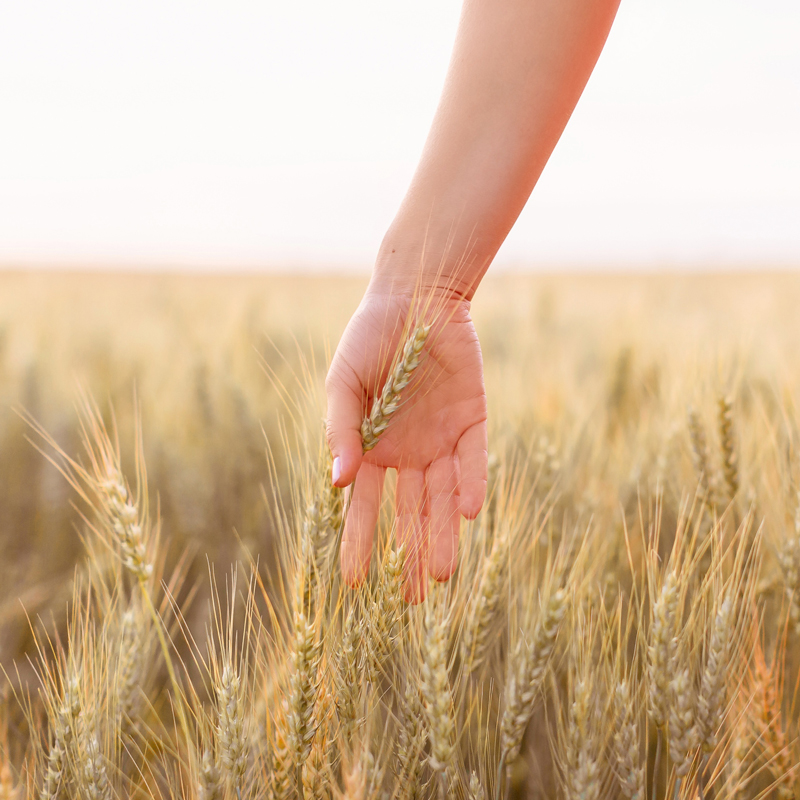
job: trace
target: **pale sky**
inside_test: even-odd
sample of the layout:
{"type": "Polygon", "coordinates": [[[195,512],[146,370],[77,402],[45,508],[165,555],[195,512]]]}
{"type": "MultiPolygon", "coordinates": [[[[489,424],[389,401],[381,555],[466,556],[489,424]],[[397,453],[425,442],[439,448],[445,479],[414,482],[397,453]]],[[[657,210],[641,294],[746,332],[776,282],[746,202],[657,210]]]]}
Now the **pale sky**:
{"type": "MultiPolygon", "coordinates": [[[[0,4],[0,264],[47,263],[209,267],[368,267],[414,170],[441,89],[461,4],[456,0],[248,2],[241,0],[139,0],[135,2],[31,0],[0,4]]],[[[499,265],[529,268],[800,264],[800,2],[789,0],[625,0],[597,69],[537,188],[497,259],[499,265]]]]}

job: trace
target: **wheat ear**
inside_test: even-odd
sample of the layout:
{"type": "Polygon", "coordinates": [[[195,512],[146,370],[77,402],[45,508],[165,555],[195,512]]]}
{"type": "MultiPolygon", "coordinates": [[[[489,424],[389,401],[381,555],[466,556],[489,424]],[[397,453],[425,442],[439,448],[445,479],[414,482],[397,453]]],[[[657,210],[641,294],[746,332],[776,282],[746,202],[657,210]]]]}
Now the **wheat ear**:
{"type": "Polygon", "coordinates": [[[637,704],[631,691],[630,679],[623,679],[617,683],[614,693],[614,705],[616,720],[616,726],[613,743],[619,783],[623,794],[630,800],[646,800],[645,787],[646,767],[640,760],[640,730],[637,704]]]}
{"type": "Polygon", "coordinates": [[[153,565],[148,560],[138,504],[128,491],[120,474],[111,468],[106,478],[99,485],[103,506],[111,527],[117,538],[120,548],[123,563],[136,579],[143,582],[152,575],[153,565]]]}
{"type": "Polygon", "coordinates": [[[104,757],[100,749],[98,738],[95,732],[89,730],[87,724],[80,747],[82,764],[81,777],[82,795],[90,800],[112,800],[112,788],[108,776],[104,757]]]}
{"type": "Polygon", "coordinates": [[[198,800],[222,800],[223,795],[219,771],[217,767],[216,761],[210,748],[205,748],[198,771],[198,800]]]}
{"type": "Polygon", "coordinates": [[[44,779],[40,795],[41,800],[56,800],[64,795],[69,777],[68,771],[70,755],[74,749],[78,738],[81,711],[80,682],[76,672],[70,669],[64,677],[63,698],[55,713],[53,722],[54,732],[54,739],[48,755],[44,779]]]}
{"type": "Polygon", "coordinates": [[[369,680],[374,683],[378,678],[382,666],[396,646],[399,637],[403,598],[403,573],[405,561],[406,545],[404,544],[395,550],[390,550],[383,565],[375,603],[369,617],[369,680]]]}
{"type": "Polygon", "coordinates": [[[419,690],[414,680],[406,676],[404,694],[400,701],[399,726],[396,751],[395,766],[396,782],[399,790],[397,800],[419,800],[423,796],[421,755],[426,742],[426,734],[423,722],[424,712],[419,690]]]}
{"type": "Polygon", "coordinates": [[[726,676],[728,665],[728,656],[733,625],[733,601],[728,593],[717,610],[712,628],[706,659],[697,700],[696,718],[697,740],[706,753],[712,753],[718,742],[717,734],[722,723],[725,709],[726,676]]]}
{"type": "Polygon", "coordinates": [[[241,791],[247,763],[246,745],[247,741],[246,718],[244,707],[244,699],[241,677],[231,661],[227,658],[216,684],[217,706],[217,727],[216,732],[220,766],[228,784],[237,793],[241,791]]]}
{"type": "Polygon", "coordinates": [[[485,800],[485,793],[476,772],[472,770],[468,790],[468,796],[469,800],[485,800]]]}
{"type": "Polygon", "coordinates": [[[287,721],[287,742],[291,751],[296,771],[300,772],[311,751],[315,731],[314,720],[314,713],[317,694],[317,675],[321,652],[321,646],[317,639],[315,624],[307,620],[302,612],[296,611],[294,621],[294,640],[292,650],[292,672],[290,680],[290,691],[287,721]]]}
{"type": "Polygon", "coordinates": [[[391,417],[399,408],[401,392],[407,387],[414,372],[419,366],[421,353],[424,347],[431,329],[431,325],[420,325],[415,328],[404,345],[401,357],[390,373],[379,397],[375,398],[370,415],[364,418],[361,426],[362,448],[365,453],[375,447],[380,437],[388,427],[391,417]]]}
{"type": "Polygon", "coordinates": [[[483,565],[479,587],[470,605],[462,633],[461,650],[461,658],[468,672],[473,672],[479,669],[486,657],[501,596],[508,559],[509,539],[507,531],[495,537],[492,548],[483,565]]]}
{"type": "Polygon", "coordinates": [[[734,499],[739,489],[739,480],[738,467],[733,429],[733,399],[728,396],[722,396],[718,402],[718,412],[719,428],[723,467],[723,473],[730,500],[734,499]]]}
{"type": "Polygon", "coordinates": [[[784,586],[789,606],[789,615],[795,634],[800,635],[800,492],[798,492],[794,523],[794,530],[785,541],[779,553],[779,560],[784,580],[784,586]]]}
{"type": "Polygon", "coordinates": [[[362,628],[358,621],[354,606],[346,616],[343,627],[341,645],[336,674],[336,694],[335,703],[344,746],[350,746],[356,732],[359,717],[358,710],[360,694],[360,681],[362,628]]]}
{"type": "Polygon", "coordinates": [[[421,678],[421,690],[430,746],[429,763],[433,771],[442,779],[448,768],[453,755],[455,724],[453,713],[453,705],[448,675],[447,618],[441,611],[437,614],[436,601],[439,591],[435,591],[428,597],[425,616],[425,627],[422,651],[421,678]]]}
{"type": "Polygon", "coordinates": [[[556,639],[567,610],[568,598],[565,589],[558,589],[546,600],[543,614],[536,627],[532,643],[528,644],[521,637],[509,662],[505,694],[505,704],[501,725],[501,765],[508,769],[519,756],[524,733],[534,709],[537,697],[543,685],[549,663],[555,647],[556,639]]]}
{"type": "Polygon", "coordinates": [[[678,576],[674,569],[669,571],[665,578],[658,597],[653,605],[648,652],[648,712],[655,725],[660,728],[666,724],[668,713],[667,701],[670,678],[670,665],[673,660],[676,647],[675,630],[680,588],[678,576]]]}
{"type": "Polygon", "coordinates": [[[566,784],[568,800],[597,800],[601,791],[600,768],[595,751],[595,743],[591,728],[596,719],[597,711],[593,696],[593,687],[585,675],[575,682],[570,710],[566,742],[566,784]]]}
{"type": "Polygon", "coordinates": [[[696,411],[690,407],[688,414],[688,425],[692,447],[693,460],[698,477],[700,491],[711,514],[715,514],[716,502],[716,481],[711,467],[705,429],[696,411]]]}
{"type": "Polygon", "coordinates": [[[688,774],[692,761],[692,752],[695,745],[695,699],[690,670],[686,668],[676,672],[669,684],[669,695],[670,703],[668,721],[669,743],[669,753],[673,763],[675,774],[679,779],[688,774]]]}

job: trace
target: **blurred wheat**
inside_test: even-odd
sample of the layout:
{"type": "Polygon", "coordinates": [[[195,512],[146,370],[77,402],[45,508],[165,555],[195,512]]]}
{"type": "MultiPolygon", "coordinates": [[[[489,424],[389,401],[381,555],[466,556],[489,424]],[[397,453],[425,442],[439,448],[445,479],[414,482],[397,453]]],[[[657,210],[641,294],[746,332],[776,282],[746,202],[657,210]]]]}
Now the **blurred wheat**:
{"type": "MultiPolygon", "coordinates": [[[[0,798],[582,798],[793,798],[800,789],[798,682],[800,360],[795,349],[800,280],[794,276],[619,279],[502,278],[486,284],[476,304],[493,422],[490,496],[479,518],[463,527],[458,571],[416,607],[401,600],[405,550],[393,544],[389,491],[370,575],[357,591],[340,584],[336,559],[344,499],[329,485],[330,458],[323,440],[321,385],[330,348],[362,286],[356,279],[212,278],[5,275],[0,300],[0,531],[4,548],[0,630],[5,677],[0,734],[0,798]]],[[[393,384],[371,417],[374,437],[390,424],[399,390],[393,384]]],[[[418,336],[393,363],[425,361],[425,339],[418,336]]]]}

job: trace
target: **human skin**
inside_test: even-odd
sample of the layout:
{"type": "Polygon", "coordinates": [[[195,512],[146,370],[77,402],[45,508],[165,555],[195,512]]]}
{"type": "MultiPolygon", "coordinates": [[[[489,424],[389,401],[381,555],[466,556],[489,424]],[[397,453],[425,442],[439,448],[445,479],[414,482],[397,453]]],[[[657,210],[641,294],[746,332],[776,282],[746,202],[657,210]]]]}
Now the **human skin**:
{"type": "Polygon", "coordinates": [[[339,554],[343,579],[353,586],[363,581],[368,569],[386,470],[396,468],[396,538],[406,545],[405,593],[414,603],[424,599],[428,576],[447,581],[456,567],[461,516],[472,519],[479,513],[487,490],[487,411],[480,346],[470,315],[470,304],[477,287],[526,202],[579,99],[608,36],[620,0],[465,0],[445,85],[417,170],[400,208],[382,242],[368,288],[339,343],[326,380],[328,442],[334,457],[332,480],[337,487],[353,486],[339,554]],[[374,449],[362,455],[360,425],[374,395],[380,392],[414,300],[428,297],[439,311],[413,390],[374,449]]]}

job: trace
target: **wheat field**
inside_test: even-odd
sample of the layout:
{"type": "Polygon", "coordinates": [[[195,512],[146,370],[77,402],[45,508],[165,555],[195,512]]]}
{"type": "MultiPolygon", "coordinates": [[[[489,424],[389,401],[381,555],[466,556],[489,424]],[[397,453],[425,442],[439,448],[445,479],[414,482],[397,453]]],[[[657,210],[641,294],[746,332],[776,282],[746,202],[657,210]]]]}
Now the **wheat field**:
{"type": "Polygon", "coordinates": [[[499,275],[487,278],[472,307],[484,355],[490,419],[490,493],[479,518],[462,526],[458,571],[416,607],[403,600],[404,549],[393,544],[391,491],[387,492],[369,578],[358,590],[341,585],[336,554],[347,498],[330,486],[322,386],[330,354],[366,283],[361,277],[123,275],[118,274],[0,273],[0,661],[3,667],[0,727],[0,798],[568,798],[790,798],[800,796],[800,645],[800,355],[800,273],[606,276],[499,275]]]}

